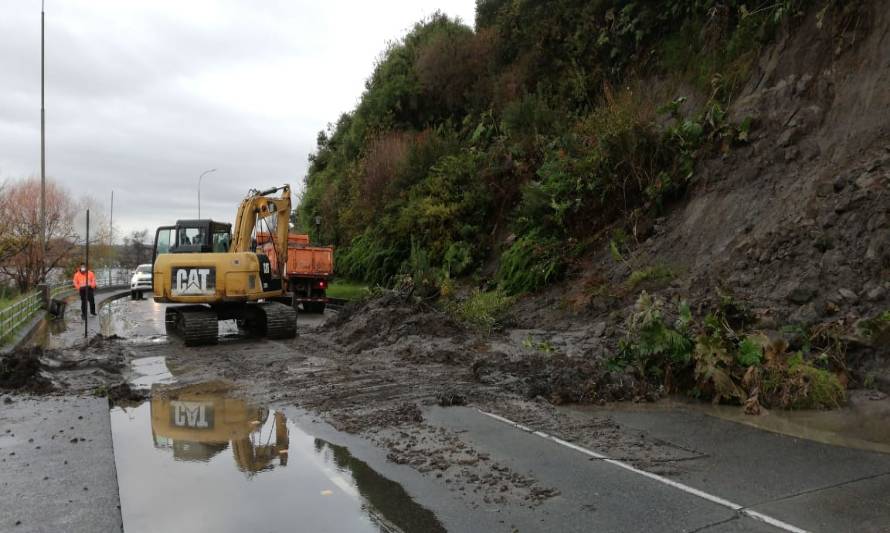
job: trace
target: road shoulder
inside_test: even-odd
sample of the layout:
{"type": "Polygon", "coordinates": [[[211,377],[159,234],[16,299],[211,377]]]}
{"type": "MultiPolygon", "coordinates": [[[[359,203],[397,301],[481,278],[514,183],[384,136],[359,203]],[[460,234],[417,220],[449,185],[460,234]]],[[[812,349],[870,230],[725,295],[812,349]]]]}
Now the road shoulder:
{"type": "Polygon", "coordinates": [[[0,468],[4,471],[0,493],[0,530],[23,532],[73,532],[120,531],[122,527],[107,400],[102,398],[68,396],[19,397],[0,405],[0,468]]]}

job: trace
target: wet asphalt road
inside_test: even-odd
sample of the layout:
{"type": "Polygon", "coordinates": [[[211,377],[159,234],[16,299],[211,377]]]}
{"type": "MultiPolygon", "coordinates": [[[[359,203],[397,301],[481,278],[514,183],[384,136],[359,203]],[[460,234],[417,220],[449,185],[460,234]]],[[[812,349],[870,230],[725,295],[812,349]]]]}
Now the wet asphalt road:
{"type": "MultiPolygon", "coordinates": [[[[433,513],[448,531],[841,531],[890,532],[890,455],[829,445],[772,433],[682,408],[667,410],[598,410],[599,415],[608,414],[626,428],[689,451],[691,456],[672,465],[668,478],[638,471],[612,458],[537,434],[467,407],[425,409],[424,417],[429,424],[459,432],[468,443],[519,473],[529,475],[560,493],[535,507],[483,505],[470,510],[462,498],[408,466],[391,463],[384,452],[363,438],[337,432],[311,415],[288,406],[279,406],[305,433],[343,447],[379,475],[400,485],[415,502],[433,513]]],[[[162,343],[163,307],[153,301],[114,303],[130,307],[129,320],[114,324],[116,335],[162,343]]],[[[110,431],[96,430],[90,459],[76,458],[89,471],[113,471],[110,431]]],[[[41,493],[35,476],[2,499],[4,513],[0,531],[13,530],[7,518],[8,506],[52,497],[50,492],[41,493]]],[[[63,523],[68,531],[96,531],[94,522],[77,520],[64,506],[47,506],[46,524],[63,523]]],[[[116,483],[107,479],[94,494],[101,502],[118,495],[116,483]]],[[[107,421],[108,409],[86,404],[76,407],[107,421]]],[[[25,418],[14,419],[8,410],[0,411],[0,422],[21,428],[25,418]]],[[[58,409],[53,404],[27,406],[37,417],[58,409]]],[[[74,483],[78,472],[60,471],[58,486],[74,483]]],[[[302,327],[315,327],[324,320],[320,316],[301,315],[302,327]]],[[[8,438],[0,441],[0,454],[10,450],[8,438]]],[[[53,529],[37,527],[13,526],[22,530],[40,531],[53,529]]],[[[82,453],[82,448],[70,448],[71,453],[82,453]]],[[[15,445],[18,451],[23,444],[19,438],[15,445]]]]}

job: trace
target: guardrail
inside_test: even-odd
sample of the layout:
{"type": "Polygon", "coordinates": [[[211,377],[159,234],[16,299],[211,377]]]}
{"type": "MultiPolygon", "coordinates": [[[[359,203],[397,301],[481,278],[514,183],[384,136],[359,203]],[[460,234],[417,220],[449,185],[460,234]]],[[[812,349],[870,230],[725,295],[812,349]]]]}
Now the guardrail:
{"type": "MultiPolygon", "coordinates": [[[[28,293],[0,310],[0,346],[7,338],[39,313],[45,311],[45,305],[43,291],[35,290],[28,293]]],[[[60,299],[73,295],[75,291],[70,280],[47,285],[50,299],[60,299]]],[[[117,275],[97,276],[97,289],[124,285],[129,285],[130,276],[121,273],[117,275]]]]}
{"type": "Polygon", "coordinates": [[[41,292],[35,291],[17,300],[4,308],[0,309],[0,345],[10,335],[44,308],[43,296],[41,292]]]}

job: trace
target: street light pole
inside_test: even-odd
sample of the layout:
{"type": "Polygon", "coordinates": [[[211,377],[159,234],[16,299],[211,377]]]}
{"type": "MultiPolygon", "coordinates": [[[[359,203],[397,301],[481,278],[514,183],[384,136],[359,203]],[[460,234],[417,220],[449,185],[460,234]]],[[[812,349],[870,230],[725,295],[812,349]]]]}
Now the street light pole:
{"type": "Polygon", "coordinates": [[[40,246],[39,279],[40,283],[45,283],[46,228],[45,173],[45,129],[44,66],[44,22],[45,16],[44,7],[42,1],[41,12],[41,135],[40,139],[41,145],[41,179],[40,202],[40,246]]]}
{"type": "Polygon", "coordinates": [[[200,193],[201,181],[205,175],[216,171],[217,169],[213,168],[205,171],[199,176],[198,183],[198,219],[202,218],[201,217],[201,191],[200,193]]]}

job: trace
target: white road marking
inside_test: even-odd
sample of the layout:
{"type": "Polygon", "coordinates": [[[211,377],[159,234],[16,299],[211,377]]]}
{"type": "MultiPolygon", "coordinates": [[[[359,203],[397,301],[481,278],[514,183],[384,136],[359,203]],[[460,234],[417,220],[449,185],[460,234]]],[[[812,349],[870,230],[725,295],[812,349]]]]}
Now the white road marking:
{"type": "Polygon", "coordinates": [[[717,496],[653,473],[641,470],[627,463],[618,460],[612,459],[605,455],[574,444],[541,431],[536,431],[528,427],[498,415],[480,410],[477,410],[482,414],[496,420],[578,452],[603,461],[637,474],[651,479],[732,510],[782,530],[794,533],[809,533],[808,531],[753,510],[747,509],[743,506],[717,496]]]}

